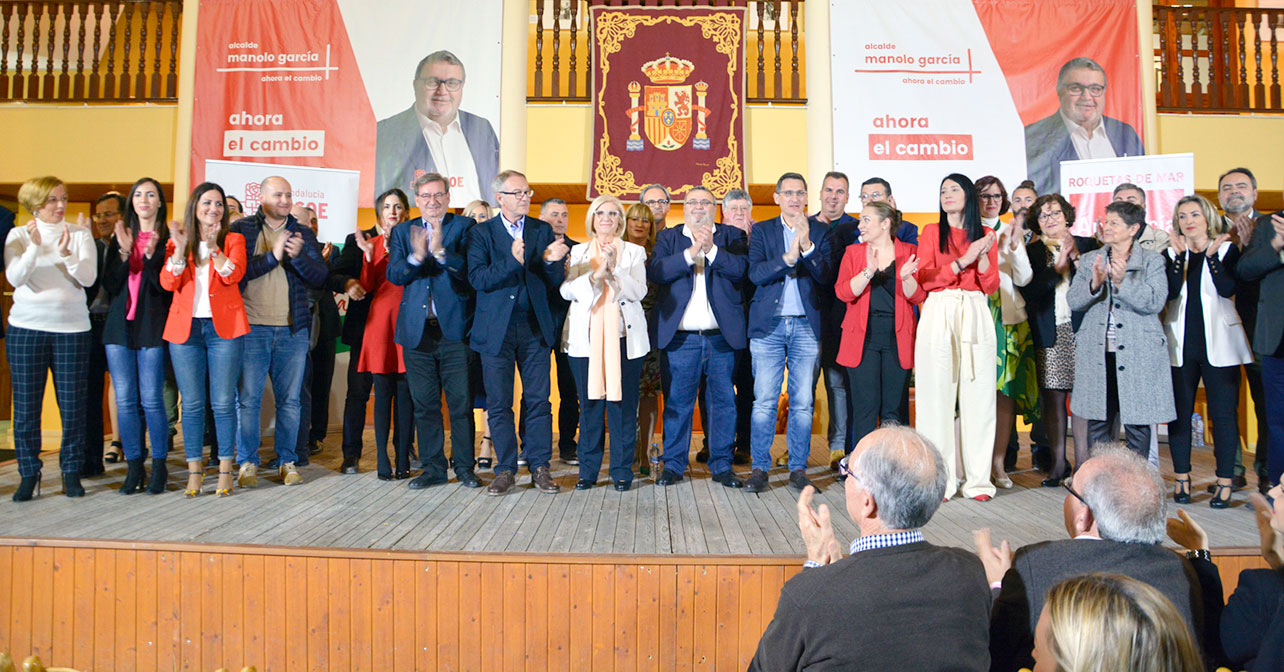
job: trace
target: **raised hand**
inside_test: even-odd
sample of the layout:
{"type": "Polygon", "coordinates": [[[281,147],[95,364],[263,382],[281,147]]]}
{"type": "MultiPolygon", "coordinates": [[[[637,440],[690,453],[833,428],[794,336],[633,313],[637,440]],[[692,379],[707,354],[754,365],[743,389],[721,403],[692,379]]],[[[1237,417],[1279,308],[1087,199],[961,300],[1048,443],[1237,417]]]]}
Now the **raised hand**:
{"type": "Polygon", "coordinates": [[[326,242],[323,247],[321,252],[323,260],[329,262],[333,249],[333,244],[330,242],[326,242]]]}
{"type": "Polygon", "coordinates": [[[713,247],[713,226],[705,226],[695,231],[696,241],[700,246],[700,254],[707,254],[713,247]]]}
{"type": "Polygon", "coordinates": [[[283,259],[286,252],[286,244],[291,235],[287,230],[277,237],[276,241],[273,244],[272,253],[279,262],[283,259]]]}
{"type": "Polygon", "coordinates": [[[1234,237],[1233,240],[1242,247],[1246,247],[1250,242],[1255,222],[1252,218],[1245,216],[1239,216],[1232,219],[1234,237]]]}
{"type": "MultiPolygon", "coordinates": [[[[173,241],[175,246],[175,256],[181,258],[185,253],[188,243],[188,237],[185,229],[179,221],[171,220],[168,225],[170,237],[173,241]]],[[[213,244],[212,236],[207,236],[205,242],[213,244]]]]}
{"type": "Polygon", "coordinates": [[[544,256],[545,261],[550,262],[560,261],[565,258],[569,250],[563,235],[558,235],[553,242],[549,244],[546,248],[544,256]]]}
{"type": "Polygon", "coordinates": [[[1109,272],[1111,280],[1116,286],[1121,284],[1124,279],[1127,267],[1127,260],[1120,256],[1116,256],[1111,259],[1109,272]]]}
{"type": "Polygon", "coordinates": [[[804,216],[799,216],[799,222],[792,223],[795,231],[795,240],[799,242],[798,247],[801,252],[811,248],[810,233],[810,221],[804,216]]]}
{"type": "Polygon", "coordinates": [[[524,240],[520,237],[514,239],[511,248],[511,254],[519,264],[525,264],[525,253],[524,240]]]}
{"type": "Polygon", "coordinates": [[[1170,539],[1184,548],[1191,550],[1209,549],[1209,542],[1206,532],[1185,510],[1178,508],[1177,513],[1178,519],[1169,518],[1166,523],[1167,533],[1170,539]]]}
{"type": "Polygon", "coordinates": [[[1092,269],[1092,282],[1091,284],[1093,289],[1100,288],[1105,282],[1107,275],[1104,259],[1104,255],[1098,255],[1094,262],[1092,269]]]}
{"type": "Polygon", "coordinates": [[[357,246],[362,252],[364,257],[367,262],[373,261],[373,244],[372,237],[368,238],[361,231],[357,231],[354,237],[357,246]]]}
{"type": "Polygon", "coordinates": [[[1271,524],[1273,515],[1271,504],[1259,493],[1252,493],[1249,498],[1254,512],[1260,536],[1262,556],[1270,567],[1278,571],[1284,568],[1284,535],[1274,529],[1271,524]]]}
{"type": "Polygon", "coordinates": [[[973,535],[976,552],[982,563],[989,583],[993,584],[1001,581],[1013,562],[1014,553],[1008,541],[1004,540],[998,548],[992,545],[991,532],[988,527],[973,531],[973,535]]]}
{"type": "Polygon", "coordinates": [[[1272,247],[1277,251],[1284,249],[1284,217],[1274,213],[1271,218],[1271,223],[1275,234],[1271,242],[1272,247]]]}
{"type": "Polygon", "coordinates": [[[431,254],[436,255],[444,251],[444,223],[432,226],[428,240],[428,249],[431,254]]]}
{"type": "Polygon", "coordinates": [[[841,559],[841,551],[834,534],[830,511],[827,505],[823,504],[813,511],[811,504],[816,492],[814,487],[806,486],[798,498],[797,507],[800,532],[807,550],[807,560],[826,565],[841,559]]]}
{"type": "Polygon", "coordinates": [[[133,238],[131,230],[125,226],[123,219],[116,222],[115,227],[114,234],[122,255],[127,256],[132,251],[133,243],[133,238]]]}
{"type": "Polygon", "coordinates": [[[413,225],[408,229],[408,233],[412,257],[418,262],[421,263],[425,261],[429,253],[429,235],[428,230],[421,226],[413,225]]]}
{"type": "Polygon", "coordinates": [[[148,260],[152,257],[158,245],[159,239],[159,235],[153,232],[153,234],[147,240],[144,247],[144,255],[148,260]]]}
{"type": "Polygon", "coordinates": [[[1188,250],[1184,236],[1174,229],[1168,232],[1169,238],[1170,246],[1174,251],[1177,256],[1182,256],[1188,250]]]}
{"type": "MultiPolygon", "coordinates": [[[[57,243],[57,249],[60,256],[66,257],[71,255],[70,245],[71,241],[71,233],[68,224],[65,224],[57,243]]],[[[149,247],[149,254],[155,247],[155,237],[152,243],[149,247]]]]}
{"type": "Polygon", "coordinates": [[[345,292],[350,299],[359,301],[366,297],[366,290],[357,279],[349,278],[345,284],[345,292]]]}
{"type": "Polygon", "coordinates": [[[1228,232],[1219,235],[1212,241],[1208,245],[1205,250],[1205,254],[1208,258],[1212,258],[1216,256],[1220,247],[1231,238],[1228,232]]]}
{"type": "Polygon", "coordinates": [[[918,260],[917,255],[911,255],[902,266],[899,275],[902,280],[906,280],[915,275],[918,269],[918,260]]]}
{"type": "Polygon", "coordinates": [[[301,252],[305,243],[301,234],[295,233],[291,233],[288,237],[285,243],[285,250],[291,258],[297,258],[301,252]]]}
{"type": "Polygon", "coordinates": [[[869,245],[867,249],[867,273],[870,277],[879,270],[880,266],[878,254],[878,250],[873,245],[869,245]]]}
{"type": "Polygon", "coordinates": [[[26,228],[30,239],[33,245],[38,246],[42,243],[42,239],[37,222],[33,219],[27,223],[26,228]]]}
{"type": "Polygon", "coordinates": [[[1065,274],[1069,268],[1071,260],[1071,251],[1075,249],[1074,243],[1067,244],[1063,241],[1054,261],[1054,268],[1058,273],[1065,274]]]}

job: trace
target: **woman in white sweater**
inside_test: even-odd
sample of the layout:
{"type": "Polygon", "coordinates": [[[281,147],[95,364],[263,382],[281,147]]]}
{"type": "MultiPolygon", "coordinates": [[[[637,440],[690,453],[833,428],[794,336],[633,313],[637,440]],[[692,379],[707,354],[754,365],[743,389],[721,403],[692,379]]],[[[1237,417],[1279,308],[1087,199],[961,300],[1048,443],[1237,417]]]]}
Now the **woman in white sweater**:
{"type": "Polygon", "coordinates": [[[575,488],[585,490],[594,487],[604,453],[604,412],[612,439],[609,475],[617,492],[631,488],[641,369],[650,347],[646,320],[641,302],[647,292],[644,247],[622,240],[625,228],[624,209],[618,198],[603,194],[590,203],[585,225],[593,239],[570,249],[561,295],[571,302],[564,328],[563,341],[575,381],[580,403],[579,436],[579,479],[575,488]]]}
{"type": "Polygon", "coordinates": [[[18,200],[35,218],[26,225],[14,228],[6,238],[4,252],[6,278],[15,288],[6,339],[6,351],[10,367],[14,402],[14,440],[21,480],[12,500],[19,502],[32,499],[41,479],[41,413],[47,377],[52,370],[63,430],[59,459],[65,494],[71,498],[85,495],[79,479],[86,438],[80,426],[85,417],[90,347],[90,324],[84,288],[93,284],[97,273],[95,247],[89,229],[85,227],[83,214],[75,226],[64,219],[68,199],[66,185],[56,177],[48,176],[30,179],[19,188],[18,200]]]}

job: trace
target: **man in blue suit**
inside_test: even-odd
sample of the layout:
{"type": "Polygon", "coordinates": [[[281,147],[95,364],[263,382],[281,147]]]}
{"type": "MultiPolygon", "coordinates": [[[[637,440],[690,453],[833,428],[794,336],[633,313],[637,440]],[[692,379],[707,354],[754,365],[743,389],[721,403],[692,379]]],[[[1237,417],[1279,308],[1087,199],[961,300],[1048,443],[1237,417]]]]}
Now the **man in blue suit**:
{"type": "Polygon", "coordinates": [[[492,185],[498,199],[500,214],[471,228],[467,253],[467,270],[470,283],[477,293],[476,310],[485,322],[471,332],[470,345],[480,356],[489,414],[490,431],[497,457],[496,478],[487,489],[487,495],[504,495],[514,486],[517,467],[517,442],[512,409],[515,364],[520,371],[526,417],[525,454],[535,487],[542,493],[555,493],[560,489],[549,474],[552,434],[550,395],[550,355],[559,338],[551,311],[551,294],[558,291],[564,276],[564,260],[569,249],[546,222],[527,216],[533,193],[524,174],[508,169],[498,174],[492,185]]]}
{"type": "Polygon", "coordinates": [[[426,173],[414,181],[415,200],[422,217],[397,225],[391,233],[387,277],[390,282],[404,287],[394,339],[402,347],[414,409],[422,473],[408,484],[412,490],[447,483],[443,422],[439,400],[444,393],[450,416],[452,453],[457,478],[463,487],[478,488],[481,484],[474,471],[474,429],[469,371],[469,349],[466,341],[472,324],[474,295],[466,274],[467,241],[474,220],[448,213],[449,193],[448,180],[438,173],[426,173]]]}
{"type": "Polygon", "coordinates": [[[755,382],[751,440],[753,471],[745,486],[748,493],[766,492],[777,417],[777,404],[786,369],[788,373],[789,413],[786,440],[789,455],[790,485],[800,491],[812,484],[806,475],[806,464],[810,455],[813,397],[820,357],[819,337],[827,303],[824,297],[833,282],[828,223],[809,220],[806,214],[807,186],[802,174],[790,172],[779,177],[773,198],[780,209],[780,216],[755,224],[750,237],[747,274],[756,289],[749,309],[748,334],[755,382]]]}
{"type": "Polygon", "coordinates": [[[664,417],[664,468],[656,483],[664,487],[681,481],[688,465],[692,419],[701,375],[706,377],[707,409],[726,409],[701,418],[710,441],[709,467],[716,483],[735,488],[743,487],[731,469],[735,427],[733,376],[737,351],[746,347],[744,306],[741,291],[746,269],[746,257],[734,251],[745,244],[742,230],[713,222],[717,202],[710,190],[698,185],[687,192],[684,205],[685,224],[660,231],[647,264],[647,278],[659,288],[651,337],[654,344],[664,352],[661,374],[665,400],[664,417]]]}
{"type": "Polygon", "coordinates": [[[452,207],[460,207],[476,199],[495,203],[492,181],[498,170],[498,140],[491,123],[484,118],[459,109],[465,82],[465,71],[462,63],[452,52],[441,50],[428,55],[416,66],[413,84],[415,103],[409,108],[377,123],[375,190],[380,191],[395,187],[412,191],[414,181],[419,175],[436,172],[446,177],[452,189],[452,207]]]}
{"type": "Polygon", "coordinates": [[[1077,57],[1065,63],[1058,74],[1056,90],[1061,104],[1057,112],[1024,128],[1028,178],[1034,182],[1037,194],[1060,192],[1060,163],[1064,161],[1144,155],[1144,149],[1136,132],[1129,124],[1103,115],[1107,80],[1104,69],[1091,58],[1077,57]]]}

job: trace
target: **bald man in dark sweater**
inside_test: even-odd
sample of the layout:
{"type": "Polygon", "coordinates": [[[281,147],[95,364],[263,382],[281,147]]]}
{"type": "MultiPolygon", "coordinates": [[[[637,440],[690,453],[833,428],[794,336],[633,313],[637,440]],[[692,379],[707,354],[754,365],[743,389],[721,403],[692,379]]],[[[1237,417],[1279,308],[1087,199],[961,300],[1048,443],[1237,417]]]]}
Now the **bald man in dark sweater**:
{"type": "Polygon", "coordinates": [[[838,467],[843,475],[847,513],[862,531],[845,559],[835,539],[828,507],[810,508],[814,489],[807,487],[798,502],[800,528],[809,553],[805,569],[784,585],[775,616],[763,636],[749,670],[987,670],[989,666],[988,636],[990,593],[982,565],[975,555],[956,549],[936,547],[924,541],[921,530],[942,503],[947,472],[935,448],[915,430],[892,426],[867,435],[838,467]]]}

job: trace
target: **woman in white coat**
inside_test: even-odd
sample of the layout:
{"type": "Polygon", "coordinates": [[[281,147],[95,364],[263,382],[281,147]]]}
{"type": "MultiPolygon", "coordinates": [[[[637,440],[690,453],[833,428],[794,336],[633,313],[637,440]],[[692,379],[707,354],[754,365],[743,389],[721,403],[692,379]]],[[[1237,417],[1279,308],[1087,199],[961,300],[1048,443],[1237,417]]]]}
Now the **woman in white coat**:
{"type": "Polygon", "coordinates": [[[1236,288],[1234,272],[1241,251],[1228,239],[1227,224],[1208,200],[1197,194],[1181,198],[1173,214],[1171,245],[1165,252],[1169,279],[1168,305],[1162,318],[1168,341],[1177,418],[1169,427],[1169,442],[1176,482],[1175,502],[1190,503],[1190,450],[1192,434],[1191,423],[1197,388],[1202,377],[1205,387],[1213,433],[1218,488],[1210,502],[1212,509],[1229,507],[1235,453],[1239,445],[1238,411],[1240,366],[1252,362],[1250,347],[1233,300],[1236,288]]]}
{"type": "Polygon", "coordinates": [[[604,454],[604,414],[612,439],[609,475],[617,491],[627,491],[631,486],[637,419],[639,382],[643,361],[650,348],[645,315],[641,303],[647,292],[644,247],[622,240],[625,228],[624,209],[618,198],[602,194],[590,204],[585,222],[591,241],[575,245],[569,252],[561,296],[571,302],[564,328],[563,347],[569,359],[580,402],[578,491],[594,487],[604,454]]]}

